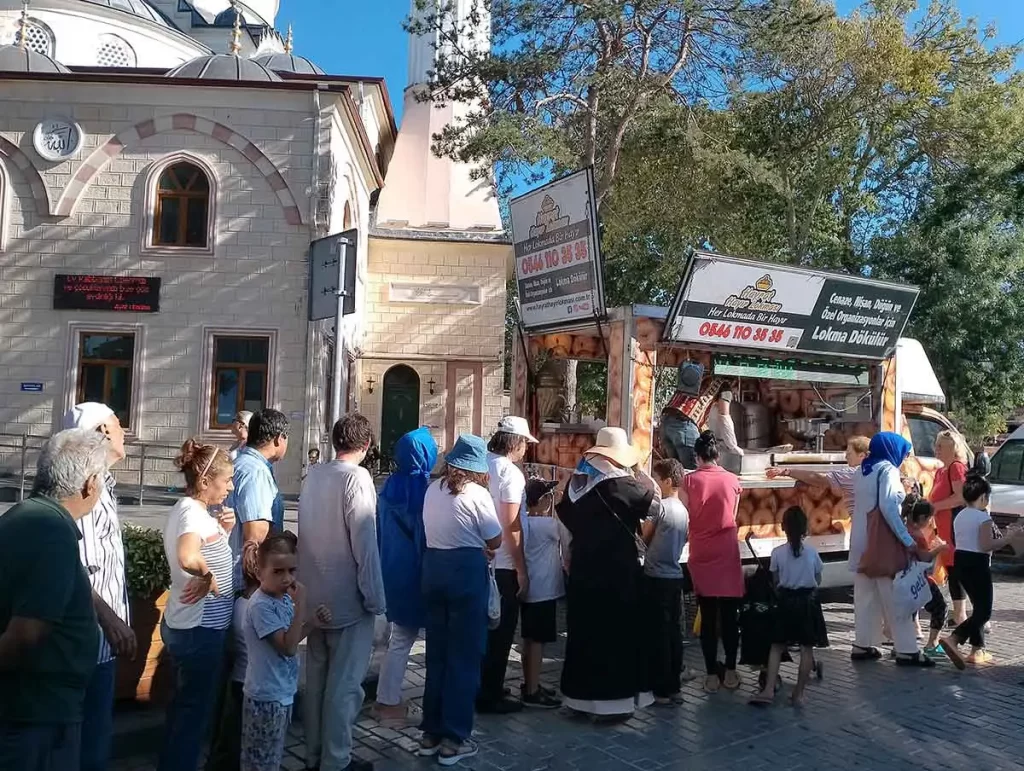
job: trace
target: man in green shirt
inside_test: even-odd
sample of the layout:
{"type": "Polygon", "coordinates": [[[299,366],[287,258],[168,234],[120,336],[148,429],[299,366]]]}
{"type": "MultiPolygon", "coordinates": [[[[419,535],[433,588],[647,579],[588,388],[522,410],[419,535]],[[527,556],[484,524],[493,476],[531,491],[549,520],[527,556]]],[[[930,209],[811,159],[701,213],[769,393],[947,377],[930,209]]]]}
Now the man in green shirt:
{"type": "Polygon", "coordinates": [[[98,432],[73,429],[54,434],[40,453],[33,495],[0,517],[0,771],[71,771],[78,768],[83,699],[98,656],[99,635],[88,576],[79,558],[78,540],[81,536],[74,522],[92,511],[100,495],[107,468],[107,438],[98,432]]]}

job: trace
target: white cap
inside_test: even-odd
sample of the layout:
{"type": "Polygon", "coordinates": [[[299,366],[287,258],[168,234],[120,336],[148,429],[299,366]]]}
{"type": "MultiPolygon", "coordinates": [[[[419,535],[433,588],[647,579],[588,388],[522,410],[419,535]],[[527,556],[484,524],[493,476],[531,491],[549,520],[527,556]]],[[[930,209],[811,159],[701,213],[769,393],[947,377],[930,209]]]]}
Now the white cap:
{"type": "Polygon", "coordinates": [[[733,396],[732,392],[728,390],[723,390],[725,391],[720,392],[719,397],[720,400],[730,402],[733,400],[733,396]]]}
{"type": "Polygon", "coordinates": [[[516,416],[505,416],[499,422],[497,432],[510,434],[525,437],[530,443],[538,443],[538,440],[531,434],[527,420],[524,418],[516,416]]]}
{"type": "Polygon", "coordinates": [[[78,428],[88,430],[96,430],[111,417],[115,415],[114,411],[109,407],[103,404],[94,402],[84,402],[74,406],[64,417],[64,429],[78,428]]]}

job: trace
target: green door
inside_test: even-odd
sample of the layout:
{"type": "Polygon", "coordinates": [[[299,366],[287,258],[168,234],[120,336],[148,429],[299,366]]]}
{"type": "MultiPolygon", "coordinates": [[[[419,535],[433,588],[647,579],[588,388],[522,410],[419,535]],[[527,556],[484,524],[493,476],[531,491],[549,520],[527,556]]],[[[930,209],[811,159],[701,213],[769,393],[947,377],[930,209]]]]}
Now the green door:
{"type": "Polygon", "coordinates": [[[390,466],[395,444],[401,436],[419,427],[419,411],[420,389],[419,375],[413,369],[405,365],[396,365],[386,372],[383,380],[381,433],[380,440],[380,449],[383,461],[381,471],[386,471],[390,466]]]}

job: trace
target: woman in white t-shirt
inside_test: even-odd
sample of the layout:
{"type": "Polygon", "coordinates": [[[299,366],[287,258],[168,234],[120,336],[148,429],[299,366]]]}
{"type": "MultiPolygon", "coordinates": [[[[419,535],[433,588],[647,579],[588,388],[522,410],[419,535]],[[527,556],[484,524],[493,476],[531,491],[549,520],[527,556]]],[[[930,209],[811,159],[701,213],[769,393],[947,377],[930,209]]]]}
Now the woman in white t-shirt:
{"type": "Polygon", "coordinates": [[[480,681],[480,668],[487,642],[488,570],[485,549],[494,550],[500,545],[502,532],[487,485],[487,451],[483,438],[462,434],[446,457],[441,477],[429,486],[424,500],[423,517],[426,546],[423,562],[423,593],[426,610],[426,671],[420,756],[439,756],[439,763],[449,766],[478,753],[477,745],[471,740],[476,696],[480,681]]]}
{"type": "Polygon", "coordinates": [[[159,762],[160,771],[192,771],[197,767],[202,744],[208,729],[225,658],[225,643],[231,623],[234,600],[233,561],[228,536],[235,523],[234,512],[222,508],[215,516],[210,509],[221,505],[232,489],[233,466],[226,450],[188,439],[174,463],[185,475],[186,495],[171,509],[164,533],[164,548],[171,575],[170,593],[161,627],[162,639],[170,654],[175,671],[176,690],[168,710],[164,743],[159,762]]]}
{"type": "MultiPolygon", "coordinates": [[[[943,651],[958,669],[964,670],[966,663],[982,665],[991,663],[992,657],[985,649],[985,626],[991,617],[993,602],[993,586],[991,572],[991,553],[1012,542],[995,525],[988,510],[992,488],[987,480],[973,472],[969,472],[963,484],[962,495],[966,505],[956,516],[953,523],[955,549],[954,565],[958,578],[970,601],[972,608],[971,615],[941,642],[943,651]],[[959,651],[959,646],[966,642],[971,643],[972,651],[965,659],[959,651]]],[[[1020,537],[1019,531],[1013,531],[1012,536],[1020,537]]]]}

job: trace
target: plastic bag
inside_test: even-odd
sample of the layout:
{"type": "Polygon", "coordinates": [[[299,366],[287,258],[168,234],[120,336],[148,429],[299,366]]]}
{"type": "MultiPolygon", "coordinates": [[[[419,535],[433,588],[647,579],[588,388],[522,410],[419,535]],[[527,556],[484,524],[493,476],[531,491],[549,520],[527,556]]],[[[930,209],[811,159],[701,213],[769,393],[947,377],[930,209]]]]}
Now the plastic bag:
{"type": "Polygon", "coordinates": [[[929,602],[931,594],[927,578],[928,563],[914,560],[893,579],[893,603],[894,613],[899,617],[907,617],[917,612],[929,602]]]}
{"type": "Polygon", "coordinates": [[[488,609],[488,628],[491,630],[497,629],[501,622],[501,598],[496,581],[493,562],[490,562],[488,569],[489,586],[488,609]]]}
{"type": "Polygon", "coordinates": [[[693,625],[693,636],[700,636],[701,630],[701,612],[698,607],[695,617],[693,625]]]}

